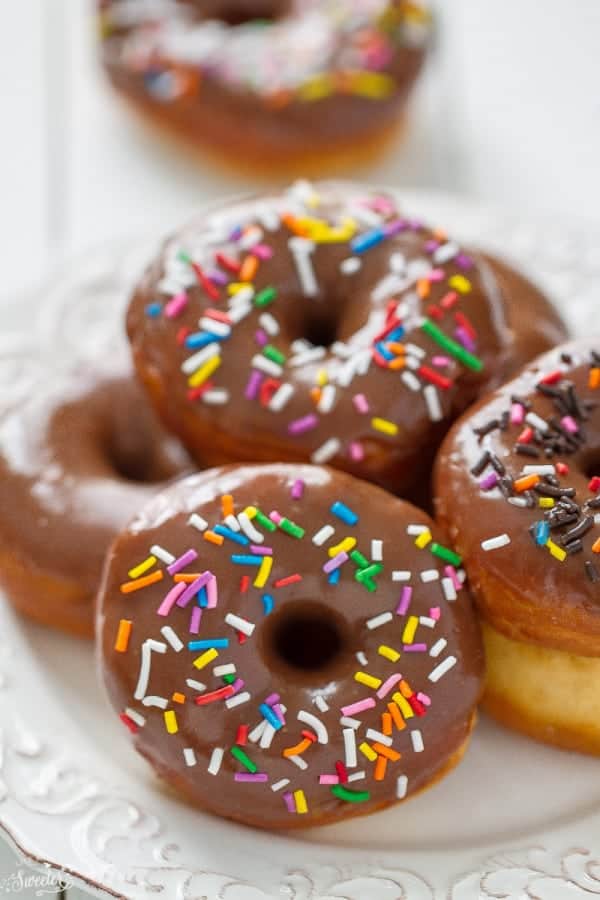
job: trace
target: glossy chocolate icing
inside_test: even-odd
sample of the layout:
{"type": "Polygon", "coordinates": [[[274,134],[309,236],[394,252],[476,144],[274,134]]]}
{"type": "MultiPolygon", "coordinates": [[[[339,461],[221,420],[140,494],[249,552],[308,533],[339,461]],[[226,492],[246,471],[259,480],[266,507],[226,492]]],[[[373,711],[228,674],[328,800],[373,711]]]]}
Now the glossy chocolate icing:
{"type": "Polygon", "coordinates": [[[127,714],[136,749],[190,800],[219,815],[270,828],[313,825],[375,810],[396,802],[398,777],[408,776],[408,796],[431,782],[465,746],[480,690],[483,665],[480,637],[467,589],[461,589],[455,602],[447,601],[441,580],[446,564],[427,548],[418,550],[410,525],[432,529],[435,541],[445,542],[426,514],[364,482],[322,467],[279,465],[219,468],[179,481],[149,503],[116,540],[108,556],[98,607],[98,635],[104,680],[116,711],[127,714]],[[382,730],[382,717],[400,684],[386,690],[379,700],[373,687],[357,682],[355,672],[362,671],[384,681],[399,671],[418,698],[418,714],[407,716],[403,729],[392,728],[392,749],[401,753],[401,760],[389,761],[384,780],[374,781],[374,765],[358,748],[356,763],[349,761],[348,774],[365,771],[365,777],[345,784],[351,791],[368,791],[368,799],[356,804],[334,796],[330,785],[318,783],[320,774],[336,774],[335,762],[346,760],[342,730],[341,709],[367,697],[375,699],[375,707],[351,714],[357,721],[356,744],[374,742],[367,729],[382,730]],[[219,597],[215,608],[204,608],[197,635],[189,632],[195,597],[183,608],[175,604],[165,616],[156,613],[174,582],[165,570],[163,580],[133,593],[120,592],[130,570],[147,557],[150,546],[158,544],[178,558],[192,547],[199,556],[182,571],[213,573],[219,597]],[[233,495],[236,516],[250,505],[267,514],[274,510],[306,531],[297,539],[279,527],[269,534],[257,519],[252,520],[273,552],[273,569],[264,587],[254,587],[257,566],[233,564],[232,555],[258,552],[226,538],[218,547],[187,522],[191,513],[199,514],[212,530],[222,519],[221,495],[233,495]],[[359,569],[351,558],[342,564],[339,585],[331,584],[322,567],[333,558],[327,550],[349,535],[358,538],[357,548],[371,561],[371,539],[382,539],[382,571],[373,576],[374,591],[355,578],[359,569]],[[258,707],[275,693],[286,708],[284,728],[276,732],[269,747],[261,747],[251,735],[264,716],[258,707]],[[222,698],[200,707],[194,700],[225,686],[213,667],[233,662],[244,702],[229,709],[222,698]],[[265,784],[234,781],[234,773],[247,771],[230,753],[240,726],[249,725],[251,736],[242,749],[268,779],[265,784]],[[301,709],[317,717],[327,731],[327,743],[316,742],[299,752],[307,766],[303,769],[281,753],[300,742],[302,729],[318,732],[314,724],[296,719],[301,709]],[[192,664],[205,649],[189,650],[187,642],[202,639],[229,638],[229,646],[199,671],[192,664]],[[152,652],[148,686],[134,700],[143,644],[149,639],[164,644],[165,652],[152,652]],[[321,653],[332,625],[342,646],[325,664],[301,668],[321,653]],[[224,621],[231,612],[256,626],[243,644],[238,643],[235,627],[224,621]],[[287,810],[284,795],[303,790],[309,811],[298,815],[287,810]],[[114,650],[121,618],[133,622],[127,652],[114,650]],[[355,525],[346,524],[330,511],[335,501],[341,501],[360,517],[355,525]],[[214,775],[207,771],[215,747],[225,748],[220,771],[214,775]],[[456,664],[434,683],[428,675],[450,657],[456,664]],[[336,530],[320,547],[311,538],[327,523],[336,530]],[[175,713],[179,731],[167,734],[164,706],[175,713]],[[382,644],[401,651],[396,663],[377,652],[382,644]],[[412,616],[423,617],[413,637],[404,631],[412,616]],[[184,645],[177,652],[163,629],[166,625],[184,645]],[[301,499],[292,500],[291,491],[298,481],[305,482],[301,499]],[[278,586],[278,580],[299,572],[303,580],[278,586]],[[399,599],[411,587],[411,602],[399,612],[399,599]],[[273,611],[266,615],[262,596],[273,597],[273,611]],[[185,685],[188,678],[201,681],[206,690],[185,685]],[[389,621],[366,623],[382,613],[389,613],[389,621]],[[276,639],[287,622],[287,644],[276,639]],[[250,576],[247,592],[241,592],[241,577],[250,576]],[[185,703],[171,700],[175,691],[185,694],[185,703]],[[279,791],[270,789],[281,779],[290,779],[279,791]],[[184,750],[192,754],[193,765],[185,765],[184,750]],[[308,613],[314,620],[304,627],[300,620],[308,613]]]}
{"type": "Polygon", "coordinates": [[[256,198],[207,211],[171,239],[145,273],[132,300],[128,315],[128,329],[136,365],[168,427],[180,436],[201,464],[243,461],[288,460],[326,462],[406,496],[423,495],[434,454],[450,423],[483,391],[494,386],[537,351],[564,337],[564,327],[540,291],[502,262],[462,250],[448,238],[409,219],[399,219],[392,200],[364,186],[338,183],[297,184],[282,195],[256,198]],[[241,278],[214,262],[219,251],[242,262],[250,252],[227,238],[233,228],[254,223],[259,225],[261,258],[252,286],[257,297],[268,287],[276,287],[277,297],[268,306],[251,309],[222,344],[222,365],[209,380],[229,397],[225,405],[208,404],[206,396],[190,402],[183,364],[196,351],[177,344],[178,335],[187,329],[198,337],[199,319],[208,306],[226,313],[236,301],[228,296],[227,282],[241,278]],[[279,333],[261,337],[288,357],[278,379],[294,386],[294,394],[280,411],[274,412],[259,399],[247,399],[254,358],[262,353],[256,336],[264,311],[277,320],[279,333]],[[313,297],[304,295],[290,243],[296,223],[315,217],[335,224],[353,217],[361,220],[357,234],[339,242],[316,243],[310,259],[317,280],[313,297]],[[484,370],[476,372],[452,359],[440,365],[444,351],[420,329],[423,316],[438,314],[437,324],[454,340],[459,314],[477,333],[474,349],[484,370]],[[374,337],[383,330],[391,306],[406,331],[397,340],[409,348],[406,369],[395,371],[380,366],[372,351],[374,337]],[[212,285],[213,297],[209,297],[193,269],[178,258],[182,250],[189,251],[208,274],[215,271],[225,283],[212,285]],[[399,232],[362,253],[353,253],[354,240],[389,223],[399,232]],[[295,342],[303,338],[325,347],[322,358],[299,366],[295,342]],[[147,314],[150,303],[158,310],[180,291],[187,292],[188,305],[175,316],[147,314]],[[439,421],[435,421],[424,394],[435,367],[450,386],[428,387],[441,406],[439,421]],[[311,394],[325,371],[334,397],[328,412],[311,394]],[[392,423],[397,434],[382,433],[372,425],[376,416],[392,423]],[[321,458],[320,449],[331,437],[340,443],[335,454],[321,458]],[[289,433],[308,416],[317,417],[317,425],[301,433],[289,433]],[[346,275],[342,269],[348,259],[360,264],[360,270],[346,275]],[[294,222],[284,224],[279,216],[294,211],[294,222]],[[433,271],[424,299],[417,294],[433,271]],[[367,407],[357,408],[357,395],[366,397],[367,407]],[[422,363],[430,373],[417,377],[422,363]],[[453,307],[443,311],[440,304],[449,300],[453,307]]]}
{"type": "Polygon", "coordinates": [[[600,545],[592,550],[600,534],[595,519],[599,494],[590,485],[593,474],[600,474],[600,389],[590,387],[591,367],[598,367],[598,357],[594,363],[591,352],[600,350],[600,341],[587,340],[558,348],[532,362],[520,375],[466,413],[447,437],[436,462],[435,485],[437,513],[463,557],[480,610],[493,627],[509,637],[587,656],[600,656],[600,545]],[[528,492],[515,489],[512,482],[523,474],[523,466],[568,466],[568,472],[558,470],[554,477],[560,492],[566,488],[564,516],[560,511],[561,496],[554,496],[555,509],[540,509],[539,498],[557,493],[544,475],[528,492]],[[511,401],[521,397],[528,412],[555,424],[548,433],[559,443],[554,452],[544,451],[548,443],[541,440],[538,420],[520,421],[523,414],[511,401]],[[562,560],[552,555],[547,545],[536,543],[536,529],[543,521],[552,526],[549,535],[562,560]],[[482,549],[482,542],[499,535],[508,535],[511,544],[489,551],[482,549]],[[487,450],[495,458],[481,468],[487,450]],[[494,459],[497,478],[506,478],[494,487],[494,459]],[[563,400],[557,399],[546,394],[558,391],[563,400]],[[514,408],[515,422],[505,421],[514,408]],[[504,430],[492,427],[495,421],[503,424],[504,430]],[[482,437],[475,429],[491,430],[482,437]],[[569,410],[572,396],[579,398],[569,410]],[[534,434],[523,434],[528,427],[534,434]],[[565,548],[575,551],[565,555],[565,548]],[[584,532],[578,537],[575,528],[584,532]]]}
{"type": "MultiPolygon", "coordinates": [[[[132,515],[162,484],[191,466],[178,442],[165,434],[125,364],[110,374],[89,364],[38,383],[24,402],[0,411],[0,555],[4,562],[0,567],[0,578],[9,596],[42,578],[47,591],[34,602],[40,606],[38,618],[74,630],[91,634],[93,627],[92,599],[96,591],[106,550],[113,537],[132,515]],[[15,566],[21,573],[18,589],[13,578],[15,566]]],[[[23,606],[14,595],[15,605],[23,606]]]]}

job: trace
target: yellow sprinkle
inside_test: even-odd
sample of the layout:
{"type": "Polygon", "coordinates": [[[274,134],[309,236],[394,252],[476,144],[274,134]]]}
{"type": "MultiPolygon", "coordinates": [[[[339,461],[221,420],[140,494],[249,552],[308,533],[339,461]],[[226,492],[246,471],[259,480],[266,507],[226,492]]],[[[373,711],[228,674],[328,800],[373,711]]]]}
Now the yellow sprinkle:
{"type": "Polygon", "coordinates": [[[386,645],[380,645],[378,649],[378,653],[382,656],[391,661],[395,662],[399,659],[401,654],[393,648],[386,645]]]}
{"type": "Polygon", "coordinates": [[[212,661],[218,657],[218,651],[213,647],[205,651],[205,652],[195,659],[193,663],[194,667],[200,670],[202,669],[212,661]]]}
{"type": "Polygon", "coordinates": [[[293,792],[293,795],[296,807],[296,812],[299,814],[303,814],[308,812],[308,808],[305,796],[304,791],[300,789],[293,792]]]}
{"type": "Polygon", "coordinates": [[[414,716],[412,708],[406,699],[402,695],[399,691],[393,694],[392,698],[399,708],[404,718],[408,719],[414,716]]]}
{"type": "Polygon", "coordinates": [[[248,517],[248,518],[252,519],[256,516],[257,512],[257,508],[253,506],[249,506],[245,508],[244,512],[248,517]]]}
{"type": "Polygon", "coordinates": [[[258,572],[253,584],[256,588],[261,588],[265,586],[269,578],[273,563],[273,556],[265,556],[262,561],[258,570],[258,572]]]}
{"type": "Polygon", "coordinates": [[[312,101],[322,99],[328,97],[333,93],[334,87],[332,78],[326,74],[322,74],[314,77],[304,83],[299,91],[299,95],[302,100],[312,101]]]}
{"type": "Polygon", "coordinates": [[[351,92],[372,99],[381,99],[390,96],[395,91],[395,80],[385,73],[366,71],[357,71],[344,76],[344,83],[351,92]]]}
{"type": "Polygon", "coordinates": [[[320,370],[317,374],[316,380],[318,385],[321,387],[325,386],[328,382],[328,375],[327,370],[320,370]]]}
{"type": "Polygon", "coordinates": [[[361,671],[357,671],[354,676],[355,681],[366,686],[376,690],[380,687],[382,683],[381,679],[375,677],[361,671]]]}
{"type": "Polygon", "coordinates": [[[189,386],[193,388],[202,385],[219,367],[221,363],[221,357],[218,355],[212,357],[191,375],[188,380],[189,386]]]}
{"type": "Polygon", "coordinates": [[[566,551],[560,547],[550,539],[546,542],[546,546],[550,552],[553,557],[562,562],[566,559],[567,555],[566,551]]]}
{"type": "Polygon", "coordinates": [[[150,569],[156,564],[157,560],[155,556],[151,555],[148,558],[138,565],[130,570],[129,569],[128,576],[132,579],[136,579],[142,575],[150,569]]]}
{"type": "Polygon", "coordinates": [[[370,762],[374,762],[377,758],[377,754],[371,747],[367,742],[363,742],[359,745],[359,749],[363,754],[370,762]]]}
{"type": "Polygon", "coordinates": [[[540,497],[539,500],[539,506],[546,509],[549,508],[553,508],[555,504],[555,499],[548,497],[540,497]]]}
{"type": "Polygon", "coordinates": [[[178,732],[178,725],[176,715],[174,710],[168,710],[164,712],[164,718],[166,729],[169,734],[174,734],[178,732]]]}
{"type": "Polygon", "coordinates": [[[248,284],[244,282],[236,282],[228,285],[228,291],[230,295],[234,295],[239,292],[239,291],[248,287],[248,284]]]}
{"type": "Polygon", "coordinates": [[[398,426],[394,423],[388,420],[378,417],[374,417],[371,422],[373,429],[382,433],[392,436],[396,435],[398,432],[398,426]]]}
{"type": "Polygon", "coordinates": [[[415,545],[420,549],[425,549],[432,540],[432,535],[428,528],[416,537],[415,541],[415,545]]]}
{"type": "Polygon", "coordinates": [[[419,624],[419,619],[417,616],[411,615],[408,619],[405,626],[402,637],[402,642],[405,644],[413,644],[417,628],[419,624]]]}
{"type": "Polygon", "coordinates": [[[343,552],[349,553],[356,545],[357,541],[356,538],[348,536],[336,545],[328,549],[329,556],[332,558],[335,557],[338,553],[343,552]]]}
{"type": "Polygon", "coordinates": [[[471,282],[463,275],[457,274],[449,278],[448,281],[449,286],[460,293],[465,294],[469,293],[472,289],[471,282]]]}

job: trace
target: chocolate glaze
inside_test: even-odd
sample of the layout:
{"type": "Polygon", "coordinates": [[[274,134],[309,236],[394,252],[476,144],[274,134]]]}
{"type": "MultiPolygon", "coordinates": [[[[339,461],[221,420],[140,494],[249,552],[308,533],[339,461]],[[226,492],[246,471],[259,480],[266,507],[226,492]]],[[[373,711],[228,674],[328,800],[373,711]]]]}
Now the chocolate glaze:
{"type": "Polygon", "coordinates": [[[159,117],[165,123],[198,143],[211,145],[243,164],[244,159],[267,157],[278,162],[303,152],[344,150],[355,141],[381,132],[397,119],[423,63],[429,31],[427,15],[416,10],[401,12],[400,5],[379,0],[362,5],[344,1],[330,6],[311,0],[246,3],[235,0],[221,0],[207,4],[164,2],[156,14],[115,1],[101,4],[105,37],[102,46],[103,62],[113,83],[124,94],[159,117]],[[364,96],[352,88],[352,76],[359,70],[385,84],[381,96],[364,96]],[[248,25],[243,17],[272,19],[271,25],[248,25]],[[242,128],[243,147],[237,143],[242,128]],[[332,86],[323,88],[323,78],[332,86]]]}
{"type": "Polygon", "coordinates": [[[91,635],[93,628],[92,599],[96,591],[107,546],[131,515],[160,485],[191,466],[186,455],[178,443],[163,432],[126,365],[118,365],[119,374],[83,366],[36,385],[24,403],[0,411],[0,556],[0,580],[15,604],[45,622],[91,635]],[[44,584],[43,596],[27,598],[28,586],[44,584]]]}
{"type": "MultiPolygon", "coordinates": [[[[322,202],[318,208],[311,206],[311,187],[298,184],[282,195],[258,198],[207,211],[165,243],[163,251],[148,268],[132,300],[128,315],[128,329],[136,365],[169,429],[178,434],[201,464],[261,460],[324,461],[404,495],[417,496],[427,486],[433,455],[449,425],[481,392],[494,386],[539,349],[565,337],[564,325],[543,296],[530,282],[499,261],[455,248],[455,256],[442,266],[431,247],[452,247],[452,242],[407,219],[401,232],[360,255],[360,271],[344,275],[339,266],[354,254],[349,240],[333,243],[317,243],[311,258],[317,282],[316,296],[304,296],[289,243],[292,233],[277,216],[295,209],[298,217],[315,215],[334,223],[362,210],[374,223],[398,219],[392,201],[360,185],[321,183],[315,187],[322,202]],[[278,298],[264,309],[254,309],[234,327],[230,338],[222,344],[222,364],[210,381],[229,395],[226,405],[208,405],[203,398],[190,402],[181,365],[194,351],[176,343],[182,328],[198,333],[198,321],[207,306],[227,312],[229,301],[226,286],[218,286],[218,300],[207,297],[194,272],[177,260],[180,249],[191,251],[207,272],[215,270],[215,252],[223,251],[241,261],[247,254],[225,238],[235,225],[261,222],[261,244],[273,252],[272,258],[261,260],[253,284],[256,293],[275,285],[278,298]],[[437,371],[452,381],[451,387],[437,390],[442,420],[433,422],[423,390],[428,380],[416,378],[417,392],[406,386],[409,369],[393,372],[371,360],[374,335],[382,329],[391,300],[406,327],[402,342],[413,346],[408,363],[436,368],[431,359],[444,353],[420,328],[421,319],[449,295],[454,277],[467,280],[469,289],[438,324],[450,337],[454,336],[456,310],[468,317],[477,335],[475,351],[485,367],[476,373],[453,360],[437,371]],[[294,395],[280,412],[246,396],[253,357],[261,352],[255,337],[263,310],[276,318],[281,332],[268,340],[289,358],[279,379],[294,386],[294,395]],[[147,316],[149,302],[167,302],[170,295],[183,289],[188,290],[188,306],[175,318],[147,316]],[[323,369],[337,388],[331,411],[319,413],[310,393],[323,369]],[[326,345],[322,360],[294,367],[294,341],[299,338],[326,345]],[[375,296],[400,255],[405,259],[412,276],[399,275],[395,290],[375,296]],[[421,302],[415,291],[415,273],[429,273],[434,266],[443,279],[432,284],[428,298],[421,302]],[[318,425],[302,434],[289,434],[289,424],[316,413],[318,425]],[[344,387],[344,374],[360,354],[368,367],[366,374],[355,374],[344,387]],[[372,417],[380,417],[398,426],[397,434],[389,435],[373,429],[372,417]],[[318,450],[331,437],[340,441],[339,451],[327,459],[319,458],[318,450]],[[355,396],[365,394],[369,412],[357,412],[355,396]],[[380,217],[365,203],[392,204],[380,217]],[[351,456],[355,443],[361,447],[362,460],[351,456]]],[[[373,227],[362,222],[360,234],[373,227]]],[[[227,281],[238,276],[227,272],[227,281]]]]}
{"type": "Polygon", "coordinates": [[[190,800],[219,815],[270,828],[312,825],[374,810],[396,802],[397,778],[407,775],[409,796],[432,781],[465,746],[480,690],[483,665],[480,637],[467,590],[463,588],[454,602],[447,602],[440,581],[422,582],[420,572],[433,569],[443,577],[444,563],[427,549],[418,549],[407,525],[431,526],[435,540],[445,541],[424,513],[368,484],[322,467],[279,465],[219,468],[179,481],[149,503],[115,541],[108,557],[99,599],[98,636],[104,680],[115,709],[146,717],[132,738],[137,750],[190,800]],[[393,746],[403,757],[389,764],[384,781],[373,780],[374,766],[358,750],[357,761],[347,772],[365,771],[366,778],[345,785],[352,790],[368,790],[370,798],[356,805],[337,798],[319,779],[321,773],[335,774],[335,761],[345,759],[340,708],[367,697],[376,698],[376,707],[354,715],[360,722],[356,743],[369,742],[367,728],[382,730],[381,716],[399,685],[379,700],[373,689],[353,679],[358,669],[383,680],[400,671],[415,693],[427,693],[432,702],[423,715],[408,717],[404,730],[393,730],[393,746]],[[150,546],[157,543],[177,557],[193,547],[200,555],[184,572],[211,571],[216,577],[219,601],[215,609],[204,609],[198,635],[189,634],[190,613],[196,598],[185,608],[175,605],[165,618],[156,613],[172,583],[170,576],[131,595],[119,592],[129,570],[146,557],[150,546]],[[227,539],[219,548],[186,523],[191,512],[199,513],[211,527],[222,520],[221,495],[232,494],[237,515],[249,504],[267,513],[273,509],[307,530],[299,540],[279,529],[265,536],[265,545],[273,548],[273,572],[264,588],[253,587],[257,568],[232,564],[231,554],[253,552],[227,539]],[[263,718],[258,706],[275,692],[286,709],[286,723],[266,749],[251,740],[243,748],[269,783],[238,783],[233,773],[246,771],[229,752],[241,724],[253,729],[263,718]],[[321,567],[332,558],[327,549],[348,535],[357,537],[359,550],[370,558],[371,539],[383,539],[383,571],[375,577],[376,589],[372,593],[355,578],[356,566],[352,560],[343,563],[339,585],[331,585],[321,567]],[[166,698],[178,721],[178,733],[167,734],[163,709],[134,700],[143,643],[149,638],[165,643],[161,628],[169,625],[185,645],[179,652],[153,653],[147,695],[166,698]],[[212,667],[232,662],[251,698],[229,710],[221,699],[203,707],[194,704],[198,691],[185,685],[187,677],[201,681],[209,692],[224,686],[212,667]],[[292,624],[291,651],[304,659],[317,651],[325,629],[334,622],[342,647],[325,665],[305,670],[287,662],[274,637],[284,621],[292,624]],[[282,755],[283,749],[297,744],[306,725],[296,719],[300,709],[317,716],[328,730],[328,743],[313,743],[303,754],[308,767],[302,770],[282,755]],[[199,672],[191,665],[200,652],[187,649],[188,640],[229,637],[229,646],[199,672]],[[410,615],[428,617],[411,640],[431,648],[442,636],[448,643],[436,656],[402,649],[403,631],[410,615]],[[392,579],[394,569],[410,570],[413,597],[404,616],[396,612],[403,584],[392,579]],[[235,629],[223,621],[232,612],[255,624],[254,632],[242,645],[237,642],[235,629]],[[303,789],[309,813],[297,816],[288,812],[282,794],[303,789]],[[339,499],[360,516],[355,526],[344,524],[329,509],[339,499]],[[127,652],[114,651],[120,619],[133,621],[127,652]],[[448,656],[456,657],[456,664],[434,684],[427,676],[448,656]],[[218,776],[206,772],[214,747],[226,749],[218,776]],[[328,522],[336,532],[323,546],[316,546],[311,537],[328,522]],[[296,619],[307,611],[316,614],[308,638],[296,619]],[[377,652],[382,643],[402,651],[396,664],[377,652]],[[392,620],[369,629],[366,621],[389,610],[392,620]],[[306,483],[301,500],[291,499],[291,486],[300,478],[306,483]],[[419,729],[425,749],[414,753],[410,733],[419,729]],[[277,588],[277,580],[298,572],[303,580],[277,588]],[[274,610],[266,616],[261,598],[266,592],[274,598],[274,610]],[[185,766],[183,749],[193,749],[196,765],[185,766]],[[240,593],[240,577],[250,575],[248,592],[240,593]],[[285,777],[291,781],[276,793],[270,786],[285,777]],[[185,704],[170,701],[174,691],[184,693],[185,704]],[[319,694],[329,706],[324,712],[314,703],[319,694]],[[429,618],[436,606],[441,612],[437,624],[429,618]]]}
{"type": "Polygon", "coordinates": [[[479,608],[493,627],[512,638],[588,656],[600,656],[600,580],[592,580],[589,563],[600,573],[600,560],[592,548],[599,536],[598,525],[588,521],[598,511],[587,504],[599,496],[589,488],[591,475],[600,473],[600,391],[589,387],[592,351],[600,349],[600,341],[583,341],[558,348],[532,362],[520,375],[466,413],[449,434],[438,456],[435,474],[436,505],[440,521],[446,526],[466,565],[479,608]],[[574,416],[579,432],[571,448],[563,443],[557,452],[545,454],[541,439],[524,446],[540,450],[539,457],[526,455],[515,448],[526,424],[509,424],[505,431],[494,428],[481,438],[474,429],[487,429],[511,409],[511,397],[519,397],[543,420],[562,419],[551,397],[542,394],[537,386],[544,377],[555,372],[563,373],[560,380],[549,385],[549,390],[566,390],[570,383],[582,404],[593,403],[584,418],[574,416]],[[544,480],[531,490],[520,494],[509,486],[527,465],[555,465],[561,463],[569,466],[568,474],[556,473],[558,489],[568,488],[575,507],[562,526],[552,524],[551,539],[561,550],[578,535],[567,536],[577,526],[584,529],[580,548],[561,561],[553,557],[546,546],[538,546],[529,529],[544,520],[551,522],[558,510],[541,510],[538,498],[552,493],[553,487],[544,480]],[[508,496],[530,499],[531,509],[510,504],[499,487],[483,491],[478,483],[491,474],[494,466],[486,465],[477,475],[471,472],[487,451],[495,455],[506,470],[508,496]],[[511,544],[489,552],[482,550],[481,542],[499,534],[508,534],[511,544]]]}

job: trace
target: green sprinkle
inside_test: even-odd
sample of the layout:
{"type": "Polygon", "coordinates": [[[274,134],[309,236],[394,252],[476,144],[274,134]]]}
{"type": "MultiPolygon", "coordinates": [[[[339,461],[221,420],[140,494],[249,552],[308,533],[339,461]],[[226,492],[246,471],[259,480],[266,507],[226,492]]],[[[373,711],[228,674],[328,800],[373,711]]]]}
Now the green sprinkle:
{"type": "Polygon", "coordinates": [[[358,570],[355,574],[355,579],[365,586],[370,592],[375,592],[377,589],[377,583],[373,580],[383,569],[383,565],[379,563],[375,563],[358,570]]]}
{"type": "Polygon", "coordinates": [[[431,553],[452,565],[456,567],[460,566],[463,558],[450,549],[443,546],[435,542],[433,542],[430,546],[431,553]]]}
{"type": "Polygon", "coordinates": [[[257,307],[263,307],[269,305],[276,298],[277,294],[276,288],[272,287],[267,287],[258,293],[254,298],[254,302],[257,307]]]}
{"type": "Polygon", "coordinates": [[[355,564],[359,569],[366,569],[369,565],[369,561],[359,550],[355,549],[350,554],[350,558],[355,564]]]}
{"type": "Polygon", "coordinates": [[[189,265],[192,262],[191,257],[187,251],[180,249],[177,254],[177,258],[181,261],[189,265]]]}
{"type": "Polygon", "coordinates": [[[252,774],[256,773],[258,769],[257,765],[253,762],[241,748],[237,746],[232,746],[230,750],[231,754],[252,774]]]}
{"type": "Polygon", "coordinates": [[[279,526],[283,531],[296,538],[299,539],[303,538],[306,530],[286,518],[282,518],[280,522],[279,521],[279,526]]]}
{"type": "Polygon", "coordinates": [[[280,351],[276,348],[271,345],[268,345],[263,348],[263,355],[267,358],[279,365],[284,365],[286,361],[286,356],[280,351]]]}
{"type": "Polygon", "coordinates": [[[429,319],[425,319],[421,326],[422,330],[444,350],[464,365],[474,371],[479,372],[483,370],[484,366],[482,361],[468,351],[458,343],[448,336],[429,319]]]}
{"type": "Polygon", "coordinates": [[[347,802],[358,803],[368,801],[370,798],[370,791],[356,791],[347,788],[339,784],[331,787],[332,794],[342,800],[347,802]]]}
{"type": "Polygon", "coordinates": [[[234,674],[230,673],[222,676],[222,680],[227,684],[231,684],[236,680],[236,676],[234,674]]]}
{"type": "Polygon", "coordinates": [[[270,532],[276,531],[276,524],[259,510],[257,510],[255,517],[256,521],[265,529],[270,532]]]}

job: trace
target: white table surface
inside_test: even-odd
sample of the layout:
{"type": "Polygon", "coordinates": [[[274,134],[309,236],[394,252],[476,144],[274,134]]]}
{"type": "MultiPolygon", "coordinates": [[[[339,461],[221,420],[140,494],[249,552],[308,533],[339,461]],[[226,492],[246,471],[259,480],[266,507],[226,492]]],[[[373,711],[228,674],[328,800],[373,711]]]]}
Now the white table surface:
{"type": "MultiPolygon", "coordinates": [[[[437,53],[417,94],[410,138],[383,161],[355,174],[375,182],[456,190],[485,201],[530,215],[600,220],[600,102],[599,85],[600,3],[596,0],[545,0],[438,0],[440,25],[437,53]]],[[[20,293],[43,283],[44,272],[59,259],[109,238],[173,224],[206,197],[235,192],[251,184],[248,179],[204,169],[163,144],[150,142],[147,133],[127,116],[104,82],[94,57],[93,0],[21,0],[3,3],[0,39],[0,243],[1,250],[0,311],[5,328],[20,293]]],[[[0,844],[0,876],[18,867],[10,852],[0,844]]],[[[69,900],[82,895],[70,890],[69,900]]]]}

